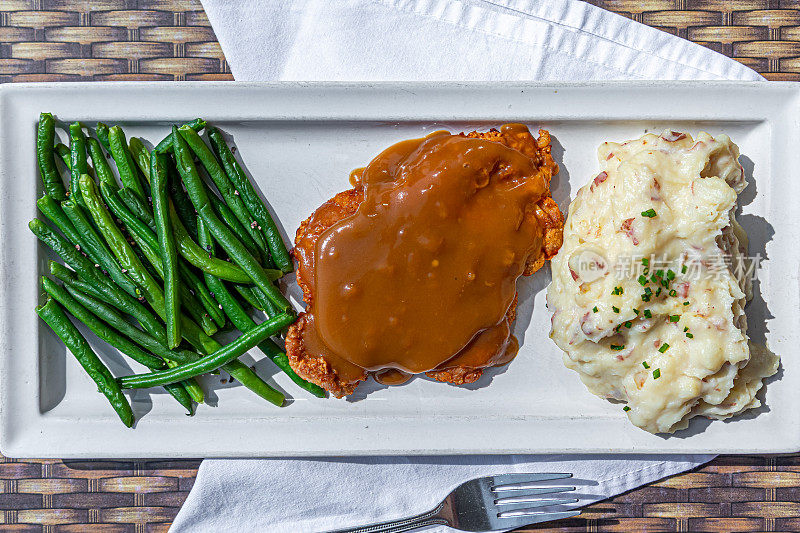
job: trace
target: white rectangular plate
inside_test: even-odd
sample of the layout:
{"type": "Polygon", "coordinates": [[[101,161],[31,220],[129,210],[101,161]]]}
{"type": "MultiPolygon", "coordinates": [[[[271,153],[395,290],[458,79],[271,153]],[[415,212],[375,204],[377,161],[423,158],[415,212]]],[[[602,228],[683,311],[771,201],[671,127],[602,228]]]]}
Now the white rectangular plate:
{"type": "MultiPolygon", "coordinates": [[[[607,452],[678,452],[775,453],[800,451],[800,390],[798,348],[800,197],[799,85],[786,83],[636,83],[586,84],[355,84],[111,83],[4,85],[0,90],[0,430],[1,453],[13,457],[144,457],[607,452]],[[127,132],[156,143],[167,134],[169,125],[202,116],[232,136],[250,173],[277,215],[287,235],[293,237],[300,222],[329,197],[349,187],[348,175],[393,142],[446,128],[454,132],[518,122],[550,130],[560,173],[554,180],[554,196],[564,211],[571,197],[597,173],[596,147],[605,140],[619,141],[666,129],[727,133],[740,147],[751,184],[742,195],[742,223],[751,235],[751,252],[764,255],[757,296],[748,309],[752,334],[782,356],[782,370],[766,385],[765,406],[730,422],[695,420],[689,429],[669,437],[651,435],[631,425],[619,406],[587,393],[576,374],[563,367],[560,352],[548,337],[550,323],[544,300],[549,268],[519,282],[520,303],[516,333],[523,343],[518,356],[508,367],[490,372],[474,386],[456,387],[418,378],[399,388],[364,385],[352,400],[316,399],[296,387],[267,360],[256,365],[262,376],[295,398],[290,405],[277,409],[238,385],[222,385],[220,375],[207,380],[218,406],[201,406],[191,419],[165,393],[134,391],[131,402],[139,420],[134,430],[125,428],[69,353],[33,312],[39,298],[38,280],[50,255],[28,230],[26,223],[37,214],[34,202],[41,190],[35,156],[35,131],[39,111],[52,111],[62,121],[121,123],[127,132]]],[[[90,335],[89,339],[116,375],[140,369],[90,335]]],[[[288,287],[298,305],[296,285],[288,287]]]]}

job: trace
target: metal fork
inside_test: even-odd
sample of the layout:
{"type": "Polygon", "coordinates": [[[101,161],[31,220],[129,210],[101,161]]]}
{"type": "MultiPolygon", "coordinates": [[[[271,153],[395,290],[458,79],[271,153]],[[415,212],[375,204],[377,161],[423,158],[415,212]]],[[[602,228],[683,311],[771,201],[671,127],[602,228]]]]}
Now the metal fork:
{"type": "Polygon", "coordinates": [[[542,498],[552,494],[576,490],[574,486],[549,487],[535,484],[539,482],[570,478],[573,474],[563,473],[537,474],[516,473],[484,477],[467,481],[456,488],[434,509],[412,517],[364,526],[339,530],[329,533],[399,533],[434,525],[446,525],[458,530],[472,532],[484,532],[513,529],[531,524],[570,517],[580,514],[578,510],[546,512],[539,508],[576,503],[576,498],[542,498]]]}

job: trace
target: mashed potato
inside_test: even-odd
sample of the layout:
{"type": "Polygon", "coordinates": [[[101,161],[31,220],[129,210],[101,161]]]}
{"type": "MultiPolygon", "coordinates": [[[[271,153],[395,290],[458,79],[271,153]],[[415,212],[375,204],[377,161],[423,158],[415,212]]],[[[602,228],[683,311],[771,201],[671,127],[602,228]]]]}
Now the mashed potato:
{"type": "Polygon", "coordinates": [[[777,372],[778,357],[749,343],[743,307],[751,297],[751,277],[743,258],[747,248],[746,235],[734,218],[737,196],[746,186],[737,146],[724,134],[715,139],[702,132],[695,141],[689,134],[667,131],[660,136],[651,134],[621,144],[605,142],[597,151],[602,171],[589,184],[580,189],[570,207],[564,231],[564,244],[552,262],[553,283],[548,287],[547,302],[553,315],[551,337],[563,351],[565,366],[578,372],[585,385],[596,395],[628,402],[624,408],[632,423],[652,433],[671,432],[686,427],[690,418],[700,415],[723,419],[761,405],[755,395],[762,385],[762,379],[777,372]]]}

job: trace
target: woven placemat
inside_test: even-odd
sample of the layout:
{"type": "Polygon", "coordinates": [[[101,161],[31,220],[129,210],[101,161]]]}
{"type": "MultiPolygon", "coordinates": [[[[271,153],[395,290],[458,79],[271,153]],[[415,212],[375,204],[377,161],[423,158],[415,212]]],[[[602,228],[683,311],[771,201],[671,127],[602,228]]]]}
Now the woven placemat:
{"type": "MultiPolygon", "coordinates": [[[[129,80],[232,80],[229,68],[198,0],[0,0],[0,82],[29,81],[129,80]]],[[[80,461],[0,459],[0,527],[3,531],[60,532],[165,532],[193,484],[199,460],[80,461]]],[[[587,508],[581,517],[530,528],[523,531],[800,531],[800,457],[740,457],[724,456],[698,470],[647,486],[587,508]]],[[[737,59],[772,80],[800,80],[800,1],[776,0],[592,0],[594,4],[696,42],[737,59]]]]}

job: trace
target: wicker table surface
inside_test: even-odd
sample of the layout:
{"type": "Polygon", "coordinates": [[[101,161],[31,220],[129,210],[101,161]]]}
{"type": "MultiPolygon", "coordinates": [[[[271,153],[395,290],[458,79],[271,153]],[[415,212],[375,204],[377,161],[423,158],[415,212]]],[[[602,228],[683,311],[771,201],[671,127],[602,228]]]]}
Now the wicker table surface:
{"type": "MultiPolygon", "coordinates": [[[[0,0],[0,82],[104,80],[229,80],[233,78],[199,0],[0,0]]],[[[0,459],[0,527],[1,531],[125,532],[166,531],[192,485],[200,460],[80,461],[0,459]]],[[[662,481],[588,507],[580,518],[547,524],[523,531],[800,531],[800,457],[724,456],[697,470],[662,481]]],[[[739,60],[771,80],[800,80],[800,0],[593,0],[594,4],[702,44],[739,60]]]]}

